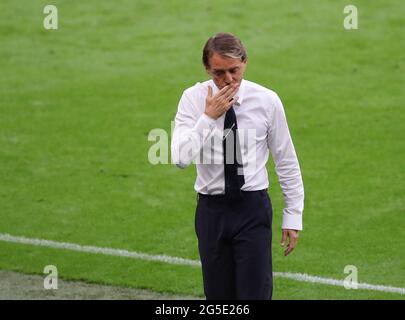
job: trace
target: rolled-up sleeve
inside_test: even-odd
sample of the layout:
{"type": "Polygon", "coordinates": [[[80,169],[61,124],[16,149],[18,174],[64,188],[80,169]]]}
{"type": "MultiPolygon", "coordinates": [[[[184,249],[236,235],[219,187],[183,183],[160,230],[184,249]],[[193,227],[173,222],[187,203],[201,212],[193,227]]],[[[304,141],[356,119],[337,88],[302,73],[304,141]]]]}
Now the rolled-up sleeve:
{"type": "Polygon", "coordinates": [[[272,99],[271,107],[269,110],[269,125],[267,137],[268,146],[275,164],[275,171],[278,176],[280,185],[284,198],[285,206],[283,212],[283,216],[282,229],[288,229],[303,230],[303,225],[302,220],[304,205],[304,190],[300,167],[293,143],[290,134],[283,106],[281,101],[276,94],[272,99]]]}
{"type": "Polygon", "coordinates": [[[187,94],[186,90],[179,101],[177,113],[175,119],[175,124],[172,137],[171,148],[172,162],[180,168],[187,168],[198,155],[204,144],[208,141],[216,127],[216,121],[204,113],[201,114],[192,97],[187,94]]]}

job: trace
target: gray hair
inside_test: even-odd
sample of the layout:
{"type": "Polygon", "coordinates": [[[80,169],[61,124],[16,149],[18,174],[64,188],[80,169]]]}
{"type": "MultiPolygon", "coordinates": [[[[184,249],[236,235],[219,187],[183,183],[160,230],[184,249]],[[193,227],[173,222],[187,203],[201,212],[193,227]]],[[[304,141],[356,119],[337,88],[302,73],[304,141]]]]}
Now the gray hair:
{"type": "Polygon", "coordinates": [[[202,62],[207,69],[209,66],[209,58],[215,53],[228,57],[232,58],[239,59],[243,62],[245,62],[247,58],[247,52],[245,48],[241,42],[239,38],[230,33],[220,32],[213,36],[208,39],[204,47],[203,51],[202,62]]]}

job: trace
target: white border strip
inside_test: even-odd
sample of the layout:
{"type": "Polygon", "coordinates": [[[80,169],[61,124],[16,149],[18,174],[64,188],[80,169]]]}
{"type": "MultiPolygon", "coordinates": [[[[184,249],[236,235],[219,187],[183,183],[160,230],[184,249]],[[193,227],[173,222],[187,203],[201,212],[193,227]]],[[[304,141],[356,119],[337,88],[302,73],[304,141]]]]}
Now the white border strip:
{"type": "MultiPolygon", "coordinates": [[[[200,261],[164,255],[154,255],[127,250],[92,246],[87,246],[71,243],[40,239],[28,238],[20,236],[14,236],[7,234],[0,233],[0,241],[46,247],[69,250],[88,253],[102,254],[151,261],[180,265],[200,267],[201,265],[200,261]]],[[[274,276],[284,278],[305,282],[317,283],[322,284],[338,286],[344,286],[344,281],[330,278],[324,278],[316,276],[312,276],[307,274],[283,272],[273,272],[274,276]]],[[[394,293],[405,294],[405,288],[380,285],[375,285],[364,283],[358,283],[358,289],[387,292],[394,293]]]]}

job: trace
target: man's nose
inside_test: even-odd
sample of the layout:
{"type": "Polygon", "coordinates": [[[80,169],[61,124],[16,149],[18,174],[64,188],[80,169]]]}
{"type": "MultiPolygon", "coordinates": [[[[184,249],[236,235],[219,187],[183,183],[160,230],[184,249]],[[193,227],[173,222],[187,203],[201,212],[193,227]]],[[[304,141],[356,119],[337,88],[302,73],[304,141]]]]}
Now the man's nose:
{"type": "Polygon", "coordinates": [[[228,84],[232,83],[233,77],[232,79],[232,74],[230,72],[226,71],[225,76],[225,82],[228,84]]]}

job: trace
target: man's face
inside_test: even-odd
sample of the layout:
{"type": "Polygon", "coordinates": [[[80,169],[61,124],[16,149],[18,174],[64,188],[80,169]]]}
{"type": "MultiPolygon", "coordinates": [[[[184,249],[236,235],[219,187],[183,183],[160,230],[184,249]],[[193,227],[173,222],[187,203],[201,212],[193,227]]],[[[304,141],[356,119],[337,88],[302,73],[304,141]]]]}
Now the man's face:
{"type": "Polygon", "coordinates": [[[246,66],[246,61],[242,62],[240,59],[232,58],[213,53],[209,60],[209,67],[206,67],[207,72],[212,78],[217,87],[221,89],[227,85],[232,84],[236,84],[240,85],[243,78],[244,73],[246,66]]]}

